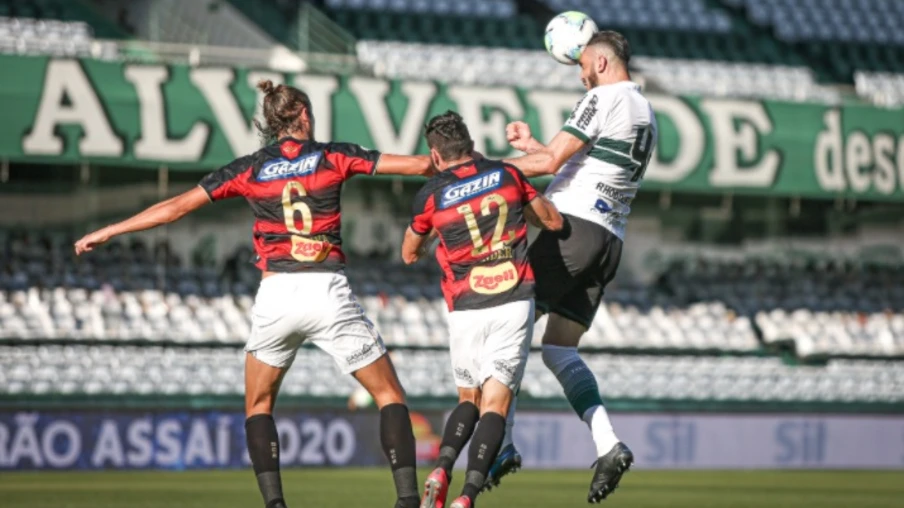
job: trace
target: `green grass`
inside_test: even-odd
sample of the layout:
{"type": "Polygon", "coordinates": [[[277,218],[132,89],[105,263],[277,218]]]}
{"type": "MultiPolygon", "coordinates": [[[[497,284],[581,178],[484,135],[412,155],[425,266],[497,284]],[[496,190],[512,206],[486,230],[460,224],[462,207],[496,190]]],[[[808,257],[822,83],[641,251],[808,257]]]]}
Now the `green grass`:
{"type": "MultiPolygon", "coordinates": [[[[619,491],[605,503],[621,508],[650,507],[726,508],[763,507],[865,508],[901,506],[904,499],[904,476],[899,472],[817,472],[813,471],[687,472],[635,471],[625,476],[619,491]]],[[[215,471],[182,473],[158,472],[47,473],[0,473],[0,506],[7,508],[111,508],[115,507],[214,508],[253,508],[262,506],[251,471],[215,471]]],[[[284,471],[284,489],[291,507],[382,507],[391,508],[394,500],[388,471],[379,469],[311,469],[284,471]]],[[[590,475],[589,471],[525,471],[506,479],[501,488],[478,498],[480,508],[507,507],[586,507],[585,494],[590,475]]],[[[450,493],[457,493],[464,474],[458,473],[450,493]]]]}

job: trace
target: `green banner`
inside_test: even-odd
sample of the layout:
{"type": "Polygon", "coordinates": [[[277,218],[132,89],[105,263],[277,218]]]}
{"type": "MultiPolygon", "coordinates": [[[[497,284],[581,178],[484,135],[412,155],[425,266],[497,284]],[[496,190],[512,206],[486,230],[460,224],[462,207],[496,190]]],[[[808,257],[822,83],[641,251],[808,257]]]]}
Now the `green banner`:
{"type": "MultiPolygon", "coordinates": [[[[549,140],[558,131],[581,94],[571,92],[449,85],[428,82],[390,81],[361,76],[283,75],[274,72],[212,67],[199,68],[30,57],[0,56],[5,78],[0,81],[0,104],[5,118],[0,125],[0,156],[12,162],[91,163],[206,171],[256,149],[261,143],[251,121],[258,111],[260,101],[253,84],[264,78],[293,84],[306,90],[313,100],[317,139],[350,141],[391,153],[426,153],[420,130],[429,116],[454,108],[466,119],[478,149],[492,158],[511,154],[504,135],[504,124],[513,119],[526,119],[539,139],[549,140]]],[[[737,192],[809,197],[848,197],[901,200],[904,196],[904,111],[862,106],[832,107],[816,104],[649,95],[660,124],[660,144],[645,177],[645,189],[699,192],[737,192]]]]}

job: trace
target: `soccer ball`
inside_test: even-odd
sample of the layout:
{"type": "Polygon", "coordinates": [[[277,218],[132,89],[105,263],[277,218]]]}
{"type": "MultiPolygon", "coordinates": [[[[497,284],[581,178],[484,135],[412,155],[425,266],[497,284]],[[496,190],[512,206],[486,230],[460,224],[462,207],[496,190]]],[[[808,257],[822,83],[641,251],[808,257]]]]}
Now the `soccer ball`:
{"type": "Polygon", "coordinates": [[[597,24],[587,15],[576,11],[568,11],[555,16],[547,25],[544,38],[545,46],[549,54],[558,62],[569,65],[576,65],[585,47],[593,35],[598,32],[597,24]]]}

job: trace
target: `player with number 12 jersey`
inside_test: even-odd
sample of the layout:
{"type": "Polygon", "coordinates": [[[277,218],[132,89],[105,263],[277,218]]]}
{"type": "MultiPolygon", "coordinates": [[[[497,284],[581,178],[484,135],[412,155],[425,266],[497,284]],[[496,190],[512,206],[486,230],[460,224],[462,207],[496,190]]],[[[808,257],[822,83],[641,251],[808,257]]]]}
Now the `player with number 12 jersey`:
{"type": "Polygon", "coordinates": [[[471,508],[504,438],[506,417],[524,372],[534,325],[534,278],[527,256],[527,221],[548,229],[561,228],[562,218],[551,203],[536,191],[515,166],[474,156],[472,139],[461,117],[450,111],[429,120],[425,132],[433,163],[439,173],[428,181],[415,198],[413,217],[402,247],[403,260],[410,265],[420,257],[429,235],[434,233],[441,239],[435,253],[443,272],[442,287],[450,312],[448,318],[452,370],[459,394],[459,404],[448,417],[436,467],[427,480],[421,508],[443,508],[445,504],[453,464],[473,433],[463,492],[448,508],[471,508]]]}

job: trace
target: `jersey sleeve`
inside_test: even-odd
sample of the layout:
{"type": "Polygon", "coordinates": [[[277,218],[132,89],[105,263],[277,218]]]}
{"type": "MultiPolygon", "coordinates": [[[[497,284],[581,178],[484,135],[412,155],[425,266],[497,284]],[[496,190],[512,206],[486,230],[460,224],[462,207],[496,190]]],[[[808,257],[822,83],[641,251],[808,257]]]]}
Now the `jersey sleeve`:
{"type": "Polygon", "coordinates": [[[380,157],[381,153],[375,150],[368,150],[356,144],[350,143],[328,143],[326,151],[326,156],[335,167],[340,171],[344,178],[349,178],[358,174],[373,174],[380,157]]]}
{"type": "Polygon", "coordinates": [[[592,90],[585,94],[572,111],[562,130],[571,134],[578,138],[585,143],[587,143],[599,136],[602,130],[602,116],[600,112],[604,110],[602,94],[592,90]]]}
{"type": "Polygon", "coordinates": [[[433,216],[435,209],[435,199],[432,187],[429,182],[417,194],[414,200],[412,218],[410,225],[410,229],[415,233],[419,235],[428,235],[433,228],[433,216]]]}
{"type": "Polygon", "coordinates": [[[204,189],[211,201],[213,201],[246,195],[251,183],[249,179],[253,169],[253,156],[246,156],[237,159],[215,171],[210,173],[201,179],[199,186],[204,189]]]}
{"type": "Polygon", "coordinates": [[[538,192],[535,188],[517,167],[509,165],[505,167],[513,177],[521,192],[522,198],[522,203],[524,204],[528,203],[537,197],[538,192]]]}

